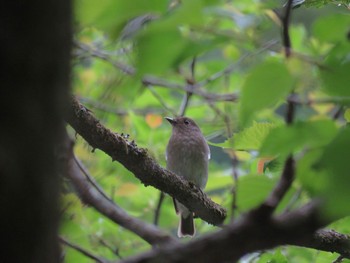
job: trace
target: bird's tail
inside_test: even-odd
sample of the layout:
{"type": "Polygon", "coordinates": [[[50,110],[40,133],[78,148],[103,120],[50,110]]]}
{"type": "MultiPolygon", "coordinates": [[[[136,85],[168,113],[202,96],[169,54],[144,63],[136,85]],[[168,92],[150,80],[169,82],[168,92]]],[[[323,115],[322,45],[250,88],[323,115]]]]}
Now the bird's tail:
{"type": "Polygon", "coordinates": [[[178,237],[187,237],[185,236],[193,237],[195,234],[195,228],[194,224],[193,215],[192,213],[186,213],[186,218],[183,213],[180,213],[180,219],[178,229],[178,237]]]}

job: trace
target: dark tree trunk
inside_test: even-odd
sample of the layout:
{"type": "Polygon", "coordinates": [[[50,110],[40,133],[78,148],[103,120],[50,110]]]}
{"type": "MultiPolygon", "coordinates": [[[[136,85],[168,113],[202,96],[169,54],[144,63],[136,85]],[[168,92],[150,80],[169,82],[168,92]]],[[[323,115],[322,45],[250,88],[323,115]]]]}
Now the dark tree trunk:
{"type": "Polygon", "coordinates": [[[71,37],[71,2],[66,0],[50,0],[20,1],[3,1],[0,10],[0,86],[0,203],[0,262],[23,262],[47,263],[59,261],[59,247],[57,239],[58,219],[58,197],[59,181],[56,171],[54,151],[55,145],[59,140],[63,114],[67,102],[69,82],[69,68],[71,37]]]}

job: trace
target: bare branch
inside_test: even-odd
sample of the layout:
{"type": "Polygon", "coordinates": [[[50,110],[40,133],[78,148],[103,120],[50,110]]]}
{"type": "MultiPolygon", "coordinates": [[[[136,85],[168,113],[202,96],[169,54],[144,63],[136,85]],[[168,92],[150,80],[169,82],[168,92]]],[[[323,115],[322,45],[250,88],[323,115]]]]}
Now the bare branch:
{"type": "Polygon", "coordinates": [[[199,189],[195,187],[185,180],[161,167],[147,154],[147,150],[136,146],[134,142],[129,142],[124,138],[112,132],[106,128],[88,111],[74,99],[72,99],[70,111],[66,121],[94,148],[100,149],[111,156],[112,160],[116,160],[125,166],[129,170],[145,185],[151,185],[158,189],[167,193],[178,200],[185,205],[199,217],[211,224],[216,225],[220,225],[226,217],[226,210],[212,201],[199,189]]]}
{"type": "Polygon", "coordinates": [[[87,257],[92,259],[96,262],[101,263],[106,263],[109,261],[101,257],[97,256],[83,248],[77,245],[70,242],[62,237],[59,237],[59,241],[65,245],[70,247],[74,249],[87,257]]]}
{"type": "Polygon", "coordinates": [[[121,226],[135,233],[149,243],[153,245],[170,243],[176,240],[162,231],[153,225],[144,222],[127,214],[124,210],[119,207],[108,198],[107,198],[105,193],[103,193],[101,187],[95,187],[96,183],[92,184],[89,178],[84,175],[81,168],[74,159],[71,147],[67,149],[67,170],[65,174],[71,181],[83,202],[93,207],[102,214],[121,226]]]}
{"type": "Polygon", "coordinates": [[[291,54],[291,42],[289,32],[289,25],[292,7],[293,0],[288,0],[288,1],[285,8],[285,12],[282,20],[283,28],[282,27],[283,33],[283,45],[285,49],[285,56],[288,58],[291,54]]]}
{"type": "Polygon", "coordinates": [[[295,112],[295,106],[294,102],[290,101],[287,101],[287,107],[285,119],[286,124],[289,125],[293,123],[295,112]]]}
{"type": "Polygon", "coordinates": [[[176,89],[192,93],[193,94],[197,95],[211,101],[229,101],[233,102],[237,100],[238,98],[238,94],[234,93],[221,94],[209,93],[205,92],[202,88],[201,90],[202,85],[198,83],[199,84],[191,85],[188,84],[184,85],[175,83],[159,78],[152,76],[147,76],[143,78],[142,83],[146,86],[155,86],[173,89],[176,89]]]}
{"type": "MultiPolygon", "coordinates": [[[[80,102],[84,103],[86,105],[90,106],[94,109],[96,109],[105,112],[114,114],[120,116],[124,116],[129,114],[130,113],[128,110],[124,109],[116,108],[115,105],[111,105],[105,104],[93,99],[86,97],[77,96],[80,102]]],[[[165,109],[153,107],[148,107],[150,108],[140,108],[132,109],[133,112],[140,115],[145,115],[150,113],[154,113],[163,114],[171,109],[166,108],[165,109]]]]}
{"type": "Polygon", "coordinates": [[[80,42],[75,41],[74,43],[75,45],[76,46],[82,50],[90,54],[91,54],[91,56],[99,58],[106,61],[110,63],[115,67],[119,69],[126,74],[131,75],[135,74],[135,69],[132,67],[125,64],[112,59],[110,55],[105,53],[101,51],[96,48],[93,48],[87,45],[80,42]]]}
{"type": "Polygon", "coordinates": [[[154,225],[158,225],[160,214],[161,209],[163,201],[164,201],[165,195],[162,191],[161,193],[160,191],[159,198],[156,210],[155,211],[154,221],[154,225]]]}
{"type": "Polygon", "coordinates": [[[235,153],[233,152],[231,157],[232,175],[234,185],[232,189],[232,198],[231,209],[232,209],[230,221],[233,222],[235,218],[234,219],[234,214],[237,207],[237,202],[238,184],[239,183],[238,176],[238,169],[237,171],[238,162],[239,162],[237,157],[235,153]]]}
{"type": "Polygon", "coordinates": [[[159,102],[166,111],[171,113],[172,115],[176,115],[175,114],[174,110],[170,108],[159,94],[155,91],[153,87],[148,87],[148,88],[152,94],[159,102]]]}

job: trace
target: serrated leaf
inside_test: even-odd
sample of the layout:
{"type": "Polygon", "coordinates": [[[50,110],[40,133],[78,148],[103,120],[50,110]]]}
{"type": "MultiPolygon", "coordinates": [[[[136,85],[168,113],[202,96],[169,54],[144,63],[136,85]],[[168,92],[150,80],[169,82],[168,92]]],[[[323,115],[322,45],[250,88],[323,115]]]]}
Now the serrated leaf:
{"type": "Polygon", "coordinates": [[[285,64],[274,60],[272,61],[266,61],[255,68],[252,71],[247,77],[242,89],[240,113],[240,120],[243,125],[247,123],[254,113],[265,108],[273,106],[280,100],[285,98],[291,90],[293,86],[293,80],[285,64]]]}
{"type": "Polygon", "coordinates": [[[243,131],[238,133],[234,135],[234,140],[235,149],[238,150],[257,150],[260,148],[263,141],[269,133],[270,131],[276,127],[276,125],[272,123],[261,123],[253,122],[252,126],[249,127],[244,129],[243,131]]]}

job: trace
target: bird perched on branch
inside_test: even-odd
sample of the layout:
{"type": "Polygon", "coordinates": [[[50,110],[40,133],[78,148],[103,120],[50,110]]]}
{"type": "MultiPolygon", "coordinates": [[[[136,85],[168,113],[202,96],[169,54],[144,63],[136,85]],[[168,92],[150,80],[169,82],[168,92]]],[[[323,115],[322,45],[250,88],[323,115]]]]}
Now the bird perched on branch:
{"type": "MultiPolygon", "coordinates": [[[[172,125],[172,134],[169,140],[166,150],[167,169],[182,177],[203,190],[206,185],[208,177],[208,162],[210,158],[210,152],[209,147],[200,129],[192,119],[185,117],[180,117],[174,118],[166,117],[167,121],[172,125]]],[[[180,217],[178,232],[178,237],[190,236],[194,236],[195,232],[195,228],[193,218],[193,213],[185,206],[176,200],[174,199],[175,208],[180,217]]]]}

